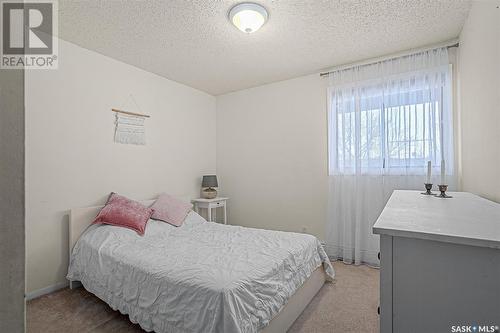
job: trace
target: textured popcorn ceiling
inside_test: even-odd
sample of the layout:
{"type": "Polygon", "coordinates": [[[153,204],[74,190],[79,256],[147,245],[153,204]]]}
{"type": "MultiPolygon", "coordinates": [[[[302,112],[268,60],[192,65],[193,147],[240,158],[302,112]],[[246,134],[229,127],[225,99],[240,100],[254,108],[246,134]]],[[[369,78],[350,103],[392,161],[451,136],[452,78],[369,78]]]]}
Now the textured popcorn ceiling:
{"type": "Polygon", "coordinates": [[[231,25],[227,18],[228,11],[237,1],[193,0],[135,1],[59,0],[59,33],[61,38],[154,73],[215,95],[316,72],[329,67],[392,53],[456,38],[459,34],[469,10],[470,2],[458,0],[284,0],[275,1],[263,0],[257,1],[267,8],[270,15],[268,22],[256,33],[248,35],[241,32],[231,25]]]}

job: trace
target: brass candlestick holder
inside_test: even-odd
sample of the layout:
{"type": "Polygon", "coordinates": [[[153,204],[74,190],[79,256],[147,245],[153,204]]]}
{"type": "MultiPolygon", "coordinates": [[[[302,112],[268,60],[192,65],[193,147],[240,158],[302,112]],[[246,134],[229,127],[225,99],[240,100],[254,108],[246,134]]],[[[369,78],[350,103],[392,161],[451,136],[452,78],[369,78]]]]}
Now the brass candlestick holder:
{"type": "Polygon", "coordinates": [[[449,185],[438,185],[438,186],[440,193],[441,194],[437,194],[434,196],[441,198],[451,198],[453,197],[446,194],[446,193],[448,186],[449,185]]]}
{"type": "Polygon", "coordinates": [[[433,193],[431,192],[433,184],[431,183],[427,183],[423,184],[425,185],[426,192],[420,194],[427,195],[433,195],[433,193]]]}

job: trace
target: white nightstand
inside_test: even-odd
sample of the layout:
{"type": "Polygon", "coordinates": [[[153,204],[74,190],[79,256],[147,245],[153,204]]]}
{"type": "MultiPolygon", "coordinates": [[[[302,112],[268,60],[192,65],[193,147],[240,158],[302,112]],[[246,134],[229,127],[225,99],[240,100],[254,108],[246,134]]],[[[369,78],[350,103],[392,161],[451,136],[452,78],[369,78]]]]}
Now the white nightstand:
{"type": "Polygon", "coordinates": [[[194,210],[198,213],[199,213],[199,209],[202,208],[207,209],[207,220],[210,222],[214,222],[212,219],[212,209],[222,207],[224,212],[224,224],[227,224],[226,201],[230,198],[222,197],[216,197],[218,198],[210,199],[206,199],[202,198],[192,199],[191,201],[194,205],[194,210]]]}

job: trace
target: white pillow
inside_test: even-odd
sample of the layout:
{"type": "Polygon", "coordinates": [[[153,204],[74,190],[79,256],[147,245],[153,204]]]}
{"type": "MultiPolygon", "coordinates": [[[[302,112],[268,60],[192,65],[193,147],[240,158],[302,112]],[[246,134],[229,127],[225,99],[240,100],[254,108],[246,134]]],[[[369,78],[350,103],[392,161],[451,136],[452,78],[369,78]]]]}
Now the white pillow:
{"type": "Polygon", "coordinates": [[[207,222],[204,218],[194,211],[190,211],[184,221],[183,225],[192,226],[194,226],[202,224],[207,222]]]}

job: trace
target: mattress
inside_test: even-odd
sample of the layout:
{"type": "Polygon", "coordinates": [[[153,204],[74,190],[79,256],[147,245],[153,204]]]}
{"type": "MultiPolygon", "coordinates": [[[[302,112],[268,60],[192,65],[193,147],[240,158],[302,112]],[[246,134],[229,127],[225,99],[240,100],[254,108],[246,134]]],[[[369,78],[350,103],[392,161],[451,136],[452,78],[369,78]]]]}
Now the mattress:
{"type": "Polygon", "coordinates": [[[129,315],[131,321],[138,324],[145,330],[161,333],[172,332],[203,332],[232,333],[258,332],[264,328],[279,312],[293,294],[318,267],[322,265],[329,279],[333,279],[334,271],[318,239],[311,235],[249,228],[207,222],[195,212],[190,212],[183,226],[175,227],[163,222],[149,220],[144,237],[131,230],[110,225],[91,225],[77,242],[72,252],[67,278],[72,281],[80,281],[85,288],[109,304],[113,309],[129,315]]]}

